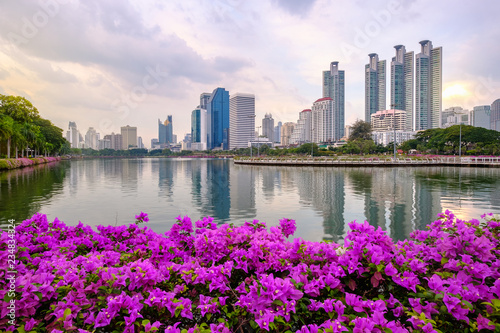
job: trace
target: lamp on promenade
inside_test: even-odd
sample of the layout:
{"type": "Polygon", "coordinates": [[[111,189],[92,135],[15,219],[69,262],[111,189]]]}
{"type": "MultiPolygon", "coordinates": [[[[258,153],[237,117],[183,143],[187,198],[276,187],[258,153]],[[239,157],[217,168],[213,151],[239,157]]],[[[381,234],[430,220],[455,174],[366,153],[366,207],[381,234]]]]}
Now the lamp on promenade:
{"type": "Polygon", "coordinates": [[[257,140],[258,142],[258,156],[260,156],[260,128],[263,126],[257,126],[258,132],[257,140]]]}
{"type": "Polygon", "coordinates": [[[396,104],[392,104],[391,106],[393,110],[393,125],[394,135],[393,139],[394,153],[394,162],[396,162],[396,117],[395,108],[396,104]]]}
{"type": "MultiPolygon", "coordinates": [[[[253,144],[251,139],[250,144],[250,148],[251,156],[251,160],[253,157],[253,144]]],[[[254,118],[256,117],[255,113],[254,115],[247,115],[248,118],[254,118]]]]}
{"type": "MultiPolygon", "coordinates": [[[[461,128],[462,122],[460,118],[459,125],[459,161],[461,161],[461,128]]],[[[459,115],[463,115],[463,113],[454,111],[452,112],[456,115],[454,116],[459,115]]]]}

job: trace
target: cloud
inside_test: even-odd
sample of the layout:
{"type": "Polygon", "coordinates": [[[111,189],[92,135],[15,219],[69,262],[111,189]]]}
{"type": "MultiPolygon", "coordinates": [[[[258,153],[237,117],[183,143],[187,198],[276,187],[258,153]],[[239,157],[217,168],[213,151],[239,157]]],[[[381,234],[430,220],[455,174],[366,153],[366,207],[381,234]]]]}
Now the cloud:
{"type": "Polygon", "coordinates": [[[0,69],[0,80],[4,80],[5,79],[10,75],[9,72],[1,68],[0,69]]]}
{"type": "Polygon", "coordinates": [[[273,2],[288,13],[293,15],[302,17],[306,16],[314,5],[317,0],[273,0],[273,2]]]}

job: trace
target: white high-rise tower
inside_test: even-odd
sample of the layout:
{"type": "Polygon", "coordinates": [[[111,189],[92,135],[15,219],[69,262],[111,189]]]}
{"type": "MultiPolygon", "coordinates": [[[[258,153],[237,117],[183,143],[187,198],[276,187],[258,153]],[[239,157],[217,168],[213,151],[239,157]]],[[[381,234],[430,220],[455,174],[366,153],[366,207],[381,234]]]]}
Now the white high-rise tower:
{"type": "Polygon", "coordinates": [[[255,94],[236,93],[231,96],[229,103],[230,118],[229,135],[229,149],[246,148],[248,147],[248,142],[254,139],[255,123],[255,94]]]}

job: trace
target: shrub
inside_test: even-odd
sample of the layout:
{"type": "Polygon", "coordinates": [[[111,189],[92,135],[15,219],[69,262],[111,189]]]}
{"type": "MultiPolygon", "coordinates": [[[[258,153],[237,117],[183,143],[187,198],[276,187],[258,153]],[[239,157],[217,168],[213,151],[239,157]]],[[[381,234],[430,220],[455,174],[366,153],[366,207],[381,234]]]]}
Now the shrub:
{"type": "MultiPolygon", "coordinates": [[[[365,223],[352,222],[344,245],[287,238],[295,232],[295,221],[282,219],[279,226],[267,228],[259,221],[247,222],[241,226],[227,225],[217,226],[209,217],[192,224],[188,217],[178,217],[177,223],[163,235],[133,224],[126,226],[98,226],[96,231],[85,225],[68,226],[56,219],[50,223],[44,214],[37,214],[17,227],[15,233],[3,232],[0,247],[2,259],[2,272],[7,272],[7,258],[14,253],[19,262],[17,266],[18,292],[16,296],[17,323],[21,326],[20,331],[53,332],[69,331],[92,332],[101,328],[108,332],[263,332],[471,332],[481,330],[500,330],[500,250],[499,243],[500,219],[485,214],[485,221],[461,221],[448,211],[422,231],[414,231],[408,240],[395,243],[382,230],[365,223]],[[17,250],[6,250],[15,238],[17,250]]],[[[6,307],[2,307],[0,329],[12,331],[16,328],[9,324],[6,307]]],[[[141,212],[136,218],[138,223],[148,222],[147,214],[141,212]]],[[[7,286],[9,273],[1,273],[0,280],[7,286]]],[[[9,303],[9,297],[4,287],[0,297],[9,303]]]]}

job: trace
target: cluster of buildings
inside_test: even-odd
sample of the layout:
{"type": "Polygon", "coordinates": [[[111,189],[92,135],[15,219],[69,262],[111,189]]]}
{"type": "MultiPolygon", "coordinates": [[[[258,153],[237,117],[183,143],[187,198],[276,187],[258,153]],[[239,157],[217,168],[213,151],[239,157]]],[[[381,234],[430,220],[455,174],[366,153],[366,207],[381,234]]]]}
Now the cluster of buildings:
{"type": "MultiPolygon", "coordinates": [[[[151,139],[151,149],[192,150],[230,150],[264,145],[275,146],[298,145],[309,142],[320,144],[338,146],[344,144],[348,138],[351,127],[345,125],[345,71],[339,69],[339,63],[335,61],[330,64],[330,68],[322,72],[322,97],[313,102],[310,108],[300,111],[296,122],[275,122],[271,113],[266,113],[260,125],[256,127],[255,95],[246,93],[237,93],[230,95],[226,88],[219,87],[208,93],[201,93],[198,106],[191,112],[191,132],[187,134],[181,142],[177,143],[177,137],[173,133],[172,116],[168,115],[165,121],[158,120],[158,138],[151,139]]],[[[418,131],[461,124],[465,124],[500,131],[500,99],[489,105],[476,106],[470,111],[457,106],[442,111],[442,66],[443,52],[442,47],[433,47],[432,42],[428,40],[420,41],[421,52],[415,55],[413,51],[407,52],[404,45],[395,45],[395,54],[389,66],[374,53],[369,54],[369,62],[365,66],[365,121],[371,123],[373,140],[378,144],[386,145],[395,141],[399,143],[412,139],[418,131]],[[388,89],[390,93],[390,108],[386,104],[388,89]],[[387,77],[391,83],[387,87],[387,77]],[[390,67],[390,76],[387,72],[390,67]]],[[[128,126],[121,127],[121,133],[106,135],[101,139],[99,134],[91,126],[83,139],[78,131],[74,122],[70,122],[67,137],[73,148],[86,147],[96,149],[110,148],[115,149],[144,148],[141,137],[137,137],[137,128],[128,126]]]]}
{"type": "Polygon", "coordinates": [[[322,143],[339,141],[344,135],[345,118],[344,103],[344,89],[345,75],[343,70],[339,70],[338,62],[332,62],[329,70],[323,72],[323,96],[314,102],[311,108],[300,112],[297,123],[278,121],[276,125],[271,113],[267,113],[259,126],[255,127],[255,95],[245,93],[236,93],[230,96],[229,92],[222,88],[217,88],[211,93],[201,93],[200,98],[200,104],[191,112],[191,129],[190,142],[183,141],[183,149],[198,150],[230,150],[265,145],[274,146],[278,145],[285,146],[310,142],[322,143]]]}
{"type": "Polygon", "coordinates": [[[100,133],[98,133],[93,127],[89,127],[84,137],[82,136],[75,122],[70,121],[66,135],[66,139],[70,144],[72,148],[90,148],[96,150],[108,149],[123,150],[134,148],[145,148],[141,137],[137,135],[137,127],[125,126],[121,127],[121,132],[118,134],[113,133],[106,135],[101,139],[100,133]]]}
{"type": "Polygon", "coordinates": [[[379,60],[377,53],[369,54],[369,63],[365,65],[365,121],[372,123],[372,137],[376,143],[386,145],[395,139],[399,143],[412,139],[418,131],[435,128],[443,128],[458,124],[465,124],[488,129],[500,130],[500,100],[495,101],[492,105],[475,106],[471,111],[458,107],[442,110],[442,64],[443,52],[442,47],[433,47],[432,42],[428,40],[420,41],[421,52],[415,55],[413,51],[407,52],[404,45],[395,45],[395,55],[390,64],[390,108],[386,108],[387,76],[387,67],[386,60],[379,60]]]}

